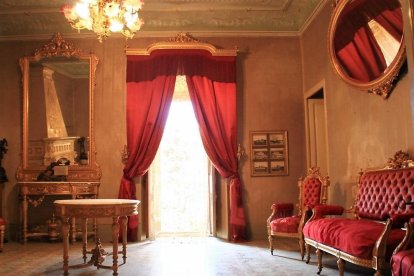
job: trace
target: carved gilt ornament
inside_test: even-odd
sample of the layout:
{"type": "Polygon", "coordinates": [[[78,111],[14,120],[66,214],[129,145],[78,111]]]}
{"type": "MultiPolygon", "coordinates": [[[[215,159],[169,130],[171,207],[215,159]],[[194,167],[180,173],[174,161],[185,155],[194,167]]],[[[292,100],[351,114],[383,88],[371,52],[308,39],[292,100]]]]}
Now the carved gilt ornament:
{"type": "Polygon", "coordinates": [[[99,180],[101,176],[101,170],[96,161],[96,155],[94,135],[94,94],[96,69],[98,62],[98,57],[93,54],[88,54],[77,48],[71,43],[65,40],[60,33],[56,33],[49,42],[34,51],[33,55],[20,58],[19,62],[22,74],[23,102],[23,131],[21,163],[16,172],[16,179],[20,181],[34,181],[51,163],[63,158],[70,160],[68,171],[67,180],[99,180]],[[87,164],[81,164],[74,146],[74,142],[83,136],[87,138],[88,160],[87,164]],[[72,130],[70,136],[66,122],[67,118],[73,118],[76,114],[78,127],[74,128],[74,118],[69,126],[72,130]],[[76,100],[80,101],[76,106],[74,102],[72,108],[66,108],[60,103],[70,103],[76,100]],[[67,89],[74,86],[78,90],[67,89]],[[83,108],[74,109],[79,106],[83,108]]]}
{"type": "Polygon", "coordinates": [[[127,55],[144,55],[146,56],[151,55],[152,52],[157,50],[174,49],[181,49],[179,50],[188,49],[192,49],[205,50],[209,52],[214,56],[237,56],[238,49],[235,46],[235,49],[217,49],[214,45],[204,42],[202,42],[196,39],[188,33],[181,32],[174,37],[168,39],[167,41],[159,42],[152,44],[145,49],[127,49],[126,51],[127,55]]]}

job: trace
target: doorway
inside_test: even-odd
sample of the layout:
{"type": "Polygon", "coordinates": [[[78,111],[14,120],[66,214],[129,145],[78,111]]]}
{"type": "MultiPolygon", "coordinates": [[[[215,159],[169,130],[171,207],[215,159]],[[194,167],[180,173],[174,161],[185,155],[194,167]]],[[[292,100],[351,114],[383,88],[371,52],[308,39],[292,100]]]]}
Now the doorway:
{"type": "Polygon", "coordinates": [[[149,175],[149,239],[155,239],[159,237],[194,236],[210,236],[213,232],[213,220],[214,214],[212,207],[213,190],[211,165],[204,149],[188,91],[185,76],[177,76],[173,98],[163,135],[157,154],[150,168],[149,175]]]}
{"type": "Polygon", "coordinates": [[[306,114],[307,120],[306,119],[307,130],[308,152],[308,167],[319,167],[322,174],[328,174],[329,170],[328,165],[327,133],[326,126],[326,113],[324,93],[324,89],[320,87],[320,89],[308,96],[305,101],[306,114]]]}

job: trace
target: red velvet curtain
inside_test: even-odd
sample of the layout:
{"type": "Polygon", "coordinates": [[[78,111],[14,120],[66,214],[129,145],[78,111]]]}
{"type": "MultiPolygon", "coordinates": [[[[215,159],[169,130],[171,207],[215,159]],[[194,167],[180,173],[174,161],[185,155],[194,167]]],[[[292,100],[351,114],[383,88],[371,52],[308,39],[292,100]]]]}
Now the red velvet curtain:
{"type": "MultiPolygon", "coordinates": [[[[127,138],[128,148],[130,155],[124,169],[124,173],[120,185],[118,198],[132,199],[136,199],[135,190],[135,186],[132,180],[135,177],[144,175],[148,170],[155,156],[159,146],[168,114],[174,89],[176,76],[174,73],[170,75],[160,75],[151,80],[143,80],[139,82],[127,82],[127,138]]],[[[133,241],[137,240],[137,236],[138,216],[130,216],[128,223],[128,240],[133,241]]]]}
{"type": "Polygon", "coordinates": [[[238,172],[237,146],[236,86],[236,82],[218,82],[202,76],[192,75],[189,71],[186,78],[191,99],[197,120],[200,127],[200,132],[204,147],[206,152],[214,166],[223,177],[230,178],[230,228],[231,240],[236,241],[245,240],[245,222],[242,198],[241,184],[238,172]]]}
{"type": "MultiPolygon", "coordinates": [[[[176,74],[186,74],[193,105],[200,128],[203,143],[207,153],[213,164],[222,176],[230,179],[230,214],[231,236],[234,241],[245,240],[245,222],[242,201],[242,190],[238,172],[236,152],[237,148],[236,82],[236,74],[235,57],[216,57],[203,50],[157,50],[149,56],[128,56],[127,73],[127,127],[128,147],[130,155],[124,170],[119,192],[119,198],[135,198],[135,187],[132,182],[133,177],[145,174],[154,158],[160,142],[172,97],[176,74]]],[[[131,236],[136,230],[137,223],[130,219],[128,239],[136,240],[136,236],[131,236]]]]}
{"type": "Polygon", "coordinates": [[[401,41],[403,34],[403,19],[402,10],[399,1],[392,0],[386,0],[384,1],[375,1],[372,3],[366,4],[367,8],[366,8],[368,16],[373,18],[398,41],[401,41]]]}
{"type": "Polygon", "coordinates": [[[398,1],[392,0],[375,1],[357,0],[347,6],[338,23],[334,40],[334,48],[338,58],[343,66],[343,69],[353,78],[360,81],[371,81],[378,77],[384,72],[387,67],[385,59],[377,42],[373,34],[368,25],[369,18],[373,18],[386,30],[395,38],[399,41],[402,39],[403,26],[401,6],[398,1]]]}

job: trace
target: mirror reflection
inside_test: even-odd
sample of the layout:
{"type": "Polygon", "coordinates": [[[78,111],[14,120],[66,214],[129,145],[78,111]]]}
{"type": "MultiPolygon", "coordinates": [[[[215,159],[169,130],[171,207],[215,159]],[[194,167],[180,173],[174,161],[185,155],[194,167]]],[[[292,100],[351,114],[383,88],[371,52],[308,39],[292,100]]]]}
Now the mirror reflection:
{"type": "Polygon", "coordinates": [[[29,75],[28,98],[30,104],[28,110],[28,165],[42,165],[46,166],[63,158],[69,160],[71,165],[88,163],[87,145],[85,141],[89,135],[89,83],[90,67],[89,60],[63,57],[43,58],[38,61],[29,61],[29,75]]]}
{"type": "Polygon", "coordinates": [[[338,73],[346,82],[359,88],[364,89],[377,94],[386,93],[384,96],[388,96],[393,84],[392,83],[398,74],[398,71],[401,66],[405,56],[403,42],[403,21],[401,5],[398,0],[385,0],[381,1],[371,0],[340,0],[335,8],[334,14],[331,19],[331,24],[329,32],[330,53],[333,64],[338,73]]]}
{"type": "Polygon", "coordinates": [[[16,178],[21,181],[34,181],[39,180],[54,181],[52,177],[41,177],[42,175],[51,176],[55,169],[68,180],[83,180],[100,179],[101,175],[100,167],[96,162],[96,153],[93,132],[94,97],[95,75],[99,57],[91,53],[85,53],[66,40],[57,32],[50,41],[35,51],[33,55],[20,58],[19,62],[22,74],[23,94],[23,128],[22,161],[16,172],[16,178]]]}

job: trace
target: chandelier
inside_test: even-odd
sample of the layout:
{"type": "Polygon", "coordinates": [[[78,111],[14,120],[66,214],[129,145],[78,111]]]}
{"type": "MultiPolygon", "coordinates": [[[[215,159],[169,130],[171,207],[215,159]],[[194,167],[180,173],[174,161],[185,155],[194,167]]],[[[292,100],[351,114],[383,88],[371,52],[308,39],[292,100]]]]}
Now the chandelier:
{"type": "Polygon", "coordinates": [[[143,0],[80,0],[73,6],[66,5],[62,9],[65,17],[72,27],[77,30],[86,29],[94,31],[97,35],[100,42],[108,37],[112,33],[122,33],[127,38],[132,38],[141,27],[143,23],[142,19],[139,18],[139,12],[143,4],[143,0]]]}

